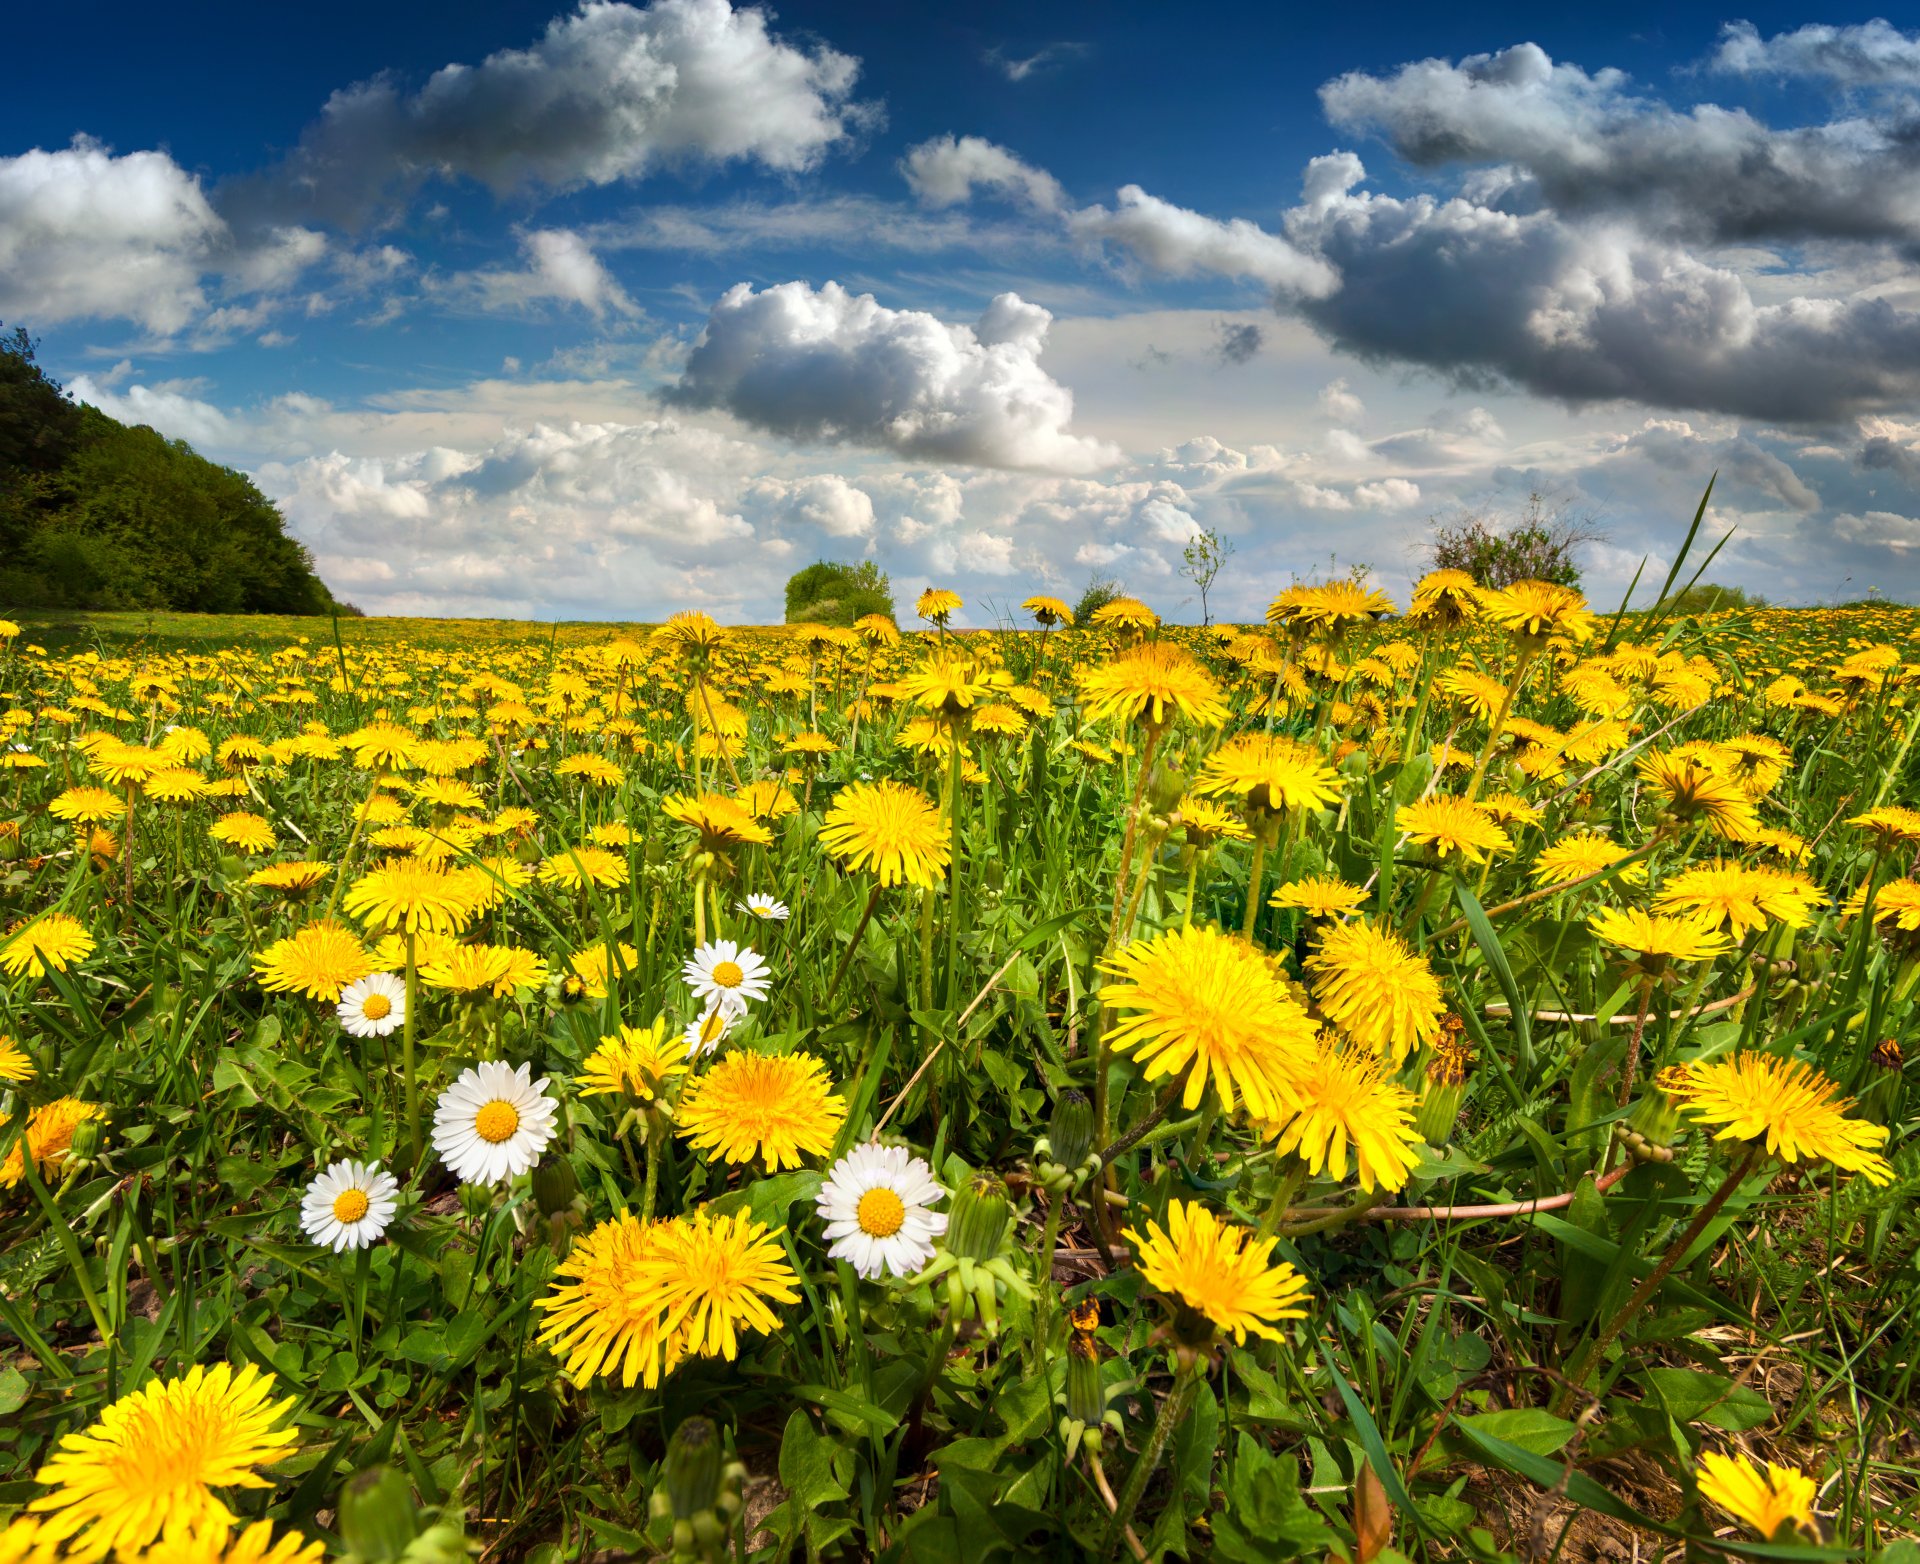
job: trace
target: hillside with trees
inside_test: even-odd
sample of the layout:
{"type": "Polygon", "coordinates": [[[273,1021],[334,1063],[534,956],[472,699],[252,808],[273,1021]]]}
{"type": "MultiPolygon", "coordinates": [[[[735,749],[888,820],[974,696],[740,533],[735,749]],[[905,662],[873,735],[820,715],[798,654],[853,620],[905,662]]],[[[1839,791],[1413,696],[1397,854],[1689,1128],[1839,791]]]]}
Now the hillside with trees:
{"type": "Polygon", "coordinates": [[[183,440],[170,440],[148,427],[127,427],[95,408],[72,401],[35,361],[34,344],[24,327],[0,337],[0,606],[25,608],[146,609],[217,613],[323,614],[343,610],[317,575],[306,547],[287,534],[280,512],[245,475],[202,458],[183,440]]]}

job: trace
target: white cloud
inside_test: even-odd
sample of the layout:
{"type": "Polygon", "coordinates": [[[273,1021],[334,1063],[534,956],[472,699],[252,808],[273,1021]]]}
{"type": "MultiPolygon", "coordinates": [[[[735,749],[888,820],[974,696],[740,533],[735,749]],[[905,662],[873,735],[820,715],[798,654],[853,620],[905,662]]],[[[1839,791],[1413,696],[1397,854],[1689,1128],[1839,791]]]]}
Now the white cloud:
{"type": "Polygon", "coordinates": [[[1338,286],[1337,274],[1321,260],[1303,253],[1287,240],[1239,217],[1224,222],[1164,201],[1134,184],[1121,188],[1114,211],[1095,204],[1069,215],[1069,230],[1082,241],[1116,243],[1143,264],[1162,274],[1181,277],[1205,274],[1255,281],[1289,295],[1321,297],[1338,286]]]}
{"type": "Polygon", "coordinates": [[[1053,212],[1065,203],[1060,185],[1051,175],[1027,163],[1004,148],[976,136],[955,137],[950,134],[913,146],[902,161],[901,170],[916,198],[928,206],[943,207],[965,203],[980,188],[989,189],[1039,211],[1053,212]]]}
{"type": "Polygon", "coordinates": [[[927,205],[941,207],[967,202],[980,188],[995,191],[1039,213],[1057,215],[1070,235],[1083,246],[1113,246],[1139,264],[1166,276],[1211,275],[1256,282],[1288,295],[1318,296],[1338,285],[1335,275],[1323,262],[1302,253],[1285,238],[1243,218],[1223,221],[1174,205],[1132,184],[1120,188],[1113,210],[1100,205],[1069,209],[1057,180],[1002,147],[978,137],[946,135],[914,146],[902,161],[901,170],[917,197],[927,205]]]}
{"type": "Polygon", "coordinates": [[[859,62],[826,46],[803,48],[772,35],[764,10],[735,9],[724,0],[657,0],[645,7],[591,0],[571,15],[556,18],[530,47],[498,51],[476,66],[448,64],[411,95],[386,76],[336,92],[284,167],[238,194],[252,208],[301,207],[351,225],[431,177],[474,179],[500,194],[536,187],[559,190],[638,179],[667,164],[751,161],[784,173],[809,169],[864,122],[867,113],[850,100],[859,62]]]}
{"type": "Polygon", "coordinates": [[[1011,293],[996,296],[976,326],[948,325],[926,312],[891,309],[829,281],[817,291],[801,281],[756,290],[743,282],[714,304],[673,396],[685,405],[725,409],[747,423],[794,440],[846,442],[887,449],[904,456],[1013,468],[1082,472],[1112,463],[1119,452],[1101,442],[1069,433],[1073,395],[1041,369],[1038,360],[1052,316],[1011,293]]]}
{"type": "Polygon", "coordinates": [[[80,375],[72,380],[68,390],[76,401],[89,404],[125,424],[149,426],[172,438],[185,439],[198,446],[220,449],[228,447],[241,432],[241,424],[213,405],[176,386],[135,384],[123,392],[112,389],[106,380],[80,375]]]}
{"type": "Polygon", "coordinates": [[[98,144],[81,138],[62,151],[35,150],[0,160],[0,317],[31,320],[38,328],[73,319],[124,318],[165,336],[196,322],[207,306],[200,279],[227,231],[195,180],[159,150],[116,156],[98,144]]]}
{"type": "Polygon", "coordinates": [[[1336,424],[1350,425],[1358,423],[1365,415],[1366,410],[1364,402],[1352,392],[1346,379],[1340,378],[1329,383],[1319,394],[1319,404],[1324,415],[1336,424]]]}
{"type": "Polygon", "coordinates": [[[1765,40],[1749,21],[1727,23],[1710,63],[1714,69],[1735,74],[1814,78],[1842,88],[1920,87],[1920,35],[1901,32],[1882,18],[1855,25],[1809,24],[1765,40]]]}
{"type": "Polygon", "coordinates": [[[548,300],[577,305],[599,321],[611,314],[632,319],[643,313],[578,233],[563,228],[527,231],[520,239],[526,265],[516,270],[494,268],[456,274],[436,287],[443,296],[490,312],[523,313],[534,304],[548,300]]]}
{"type": "Polygon", "coordinates": [[[765,478],[750,486],[749,494],[770,504],[774,514],[792,526],[813,530],[825,537],[837,540],[869,539],[874,532],[875,514],[873,502],[866,492],[836,473],[826,473],[793,480],[765,478]]]}

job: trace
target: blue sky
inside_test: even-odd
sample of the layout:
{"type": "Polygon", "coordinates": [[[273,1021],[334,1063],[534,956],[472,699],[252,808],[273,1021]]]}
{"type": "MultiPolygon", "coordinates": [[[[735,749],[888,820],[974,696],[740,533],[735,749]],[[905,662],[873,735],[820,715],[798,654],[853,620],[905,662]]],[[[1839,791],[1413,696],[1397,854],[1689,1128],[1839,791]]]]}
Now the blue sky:
{"type": "Polygon", "coordinates": [[[1535,489],[1609,534],[1587,559],[1594,597],[1617,596],[1643,553],[1662,563],[1711,470],[1722,472],[1716,521],[1737,530],[1715,574],[1790,602],[1920,592],[1919,37],[1889,22],[1778,9],[1361,8],[1308,30],[1275,7],[983,6],[903,22],[899,7],[730,8],[723,0],[656,0],[651,6],[333,6],[323,28],[229,4],[173,12],[81,2],[17,21],[11,90],[0,102],[0,318],[29,325],[75,394],[247,469],[283,506],[336,588],[372,611],[631,616],[697,604],[733,621],[776,616],[784,575],[815,557],[876,557],[903,590],[953,584],[982,623],[1024,595],[1111,574],[1170,615],[1197,616],[1178,556],[1195,529],[1216,528],[1237,550],[1219,609],[1252,616],[1291,578],[1362,560],[1403,590],[1432,515],[1514,510],[1535,489]]]}

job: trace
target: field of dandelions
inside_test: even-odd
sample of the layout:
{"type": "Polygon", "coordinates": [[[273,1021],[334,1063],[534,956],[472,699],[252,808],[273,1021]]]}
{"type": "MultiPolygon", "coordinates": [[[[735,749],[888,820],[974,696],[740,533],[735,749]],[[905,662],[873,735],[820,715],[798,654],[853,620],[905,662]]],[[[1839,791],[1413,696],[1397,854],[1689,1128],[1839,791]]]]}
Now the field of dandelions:
{"type": "Polygon", "coordinates": [[[1920,961],[1920,615],[1898,608],[1615,615],[1539,582],[1492,591],[1443,573],[1398,604],[1353,581],[1288,587],[1258,627],[1179,628],[1122,599],[1083,625],[1045,596],[962,634],[952,593],[922,596],[917,627],[727,629],[694,612],[652,627],[142,619],[0,628],[0,1560],[730,1559],[1613,1560],[1919,1558],[1914,1413],[1920,1141],[1908,1082],[1920,961]]]}

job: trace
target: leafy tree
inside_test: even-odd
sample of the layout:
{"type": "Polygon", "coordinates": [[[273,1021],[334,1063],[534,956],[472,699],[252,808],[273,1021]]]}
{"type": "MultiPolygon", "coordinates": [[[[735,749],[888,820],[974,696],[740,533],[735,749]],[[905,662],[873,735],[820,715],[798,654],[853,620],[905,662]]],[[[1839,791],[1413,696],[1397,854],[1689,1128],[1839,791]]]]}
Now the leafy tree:
{"type": "Polygon", "coordinates": [[[1210,624],[1208,596],[1212,584],[1227,561],[1235,551],[1234,545],[1213,529],[1203,529],[1195,534],[1184,547],[1182,557],[1181,574],[1195,584],[1200,596],[1204,626],[1210,624]]]}
{"type": "Polygon", "coordinates": [[[1089,582],[1074,609],[1074,621],[1078,626],[1089,623],[1094,612],[1124,595],[1124,588],[1117,579],[1101,576],[1096,573],[1090,577],[1089,582]]]}
{"type": "Polygon", "coordinates": [[[1551,502],[1537,491],[1530,494],[1518,517],[1506,517],[1490,509],[1464,511],[1450,520],[1432,519],[1433,530],[1426,546],[1427,568],[1457,570],[1470,574],[1482,586],[1503,587],[1521,580],[1542,580],[1573,588],[1582,579],[1577,552],[1585,545],[1606,537],[1591,515],[1576,514],[1568,501],[1551,502]]]}
{"type": "Polygon", "coordinates": [[[878,613],[892,619],[895,615],[890,579],[871,559],[856,564],[822,561],[809,565],[789,578],[786,589],[786,622],[791,623],[809,622],[844,627],[867,615],[878,613]]]}
{"type": "Polygon", "coordinates": [[[0,602],[75,608],[145,608],[228,613],[320,614],[341,610],[315,572],[307,548],[286,534],[280,511],[242,474],[207,461],[183,441],[168,439],[147,427],[126,427],[93,407],[74,404],[35,361],[34,342],[23,328],[0,338],[0,602]]]}

